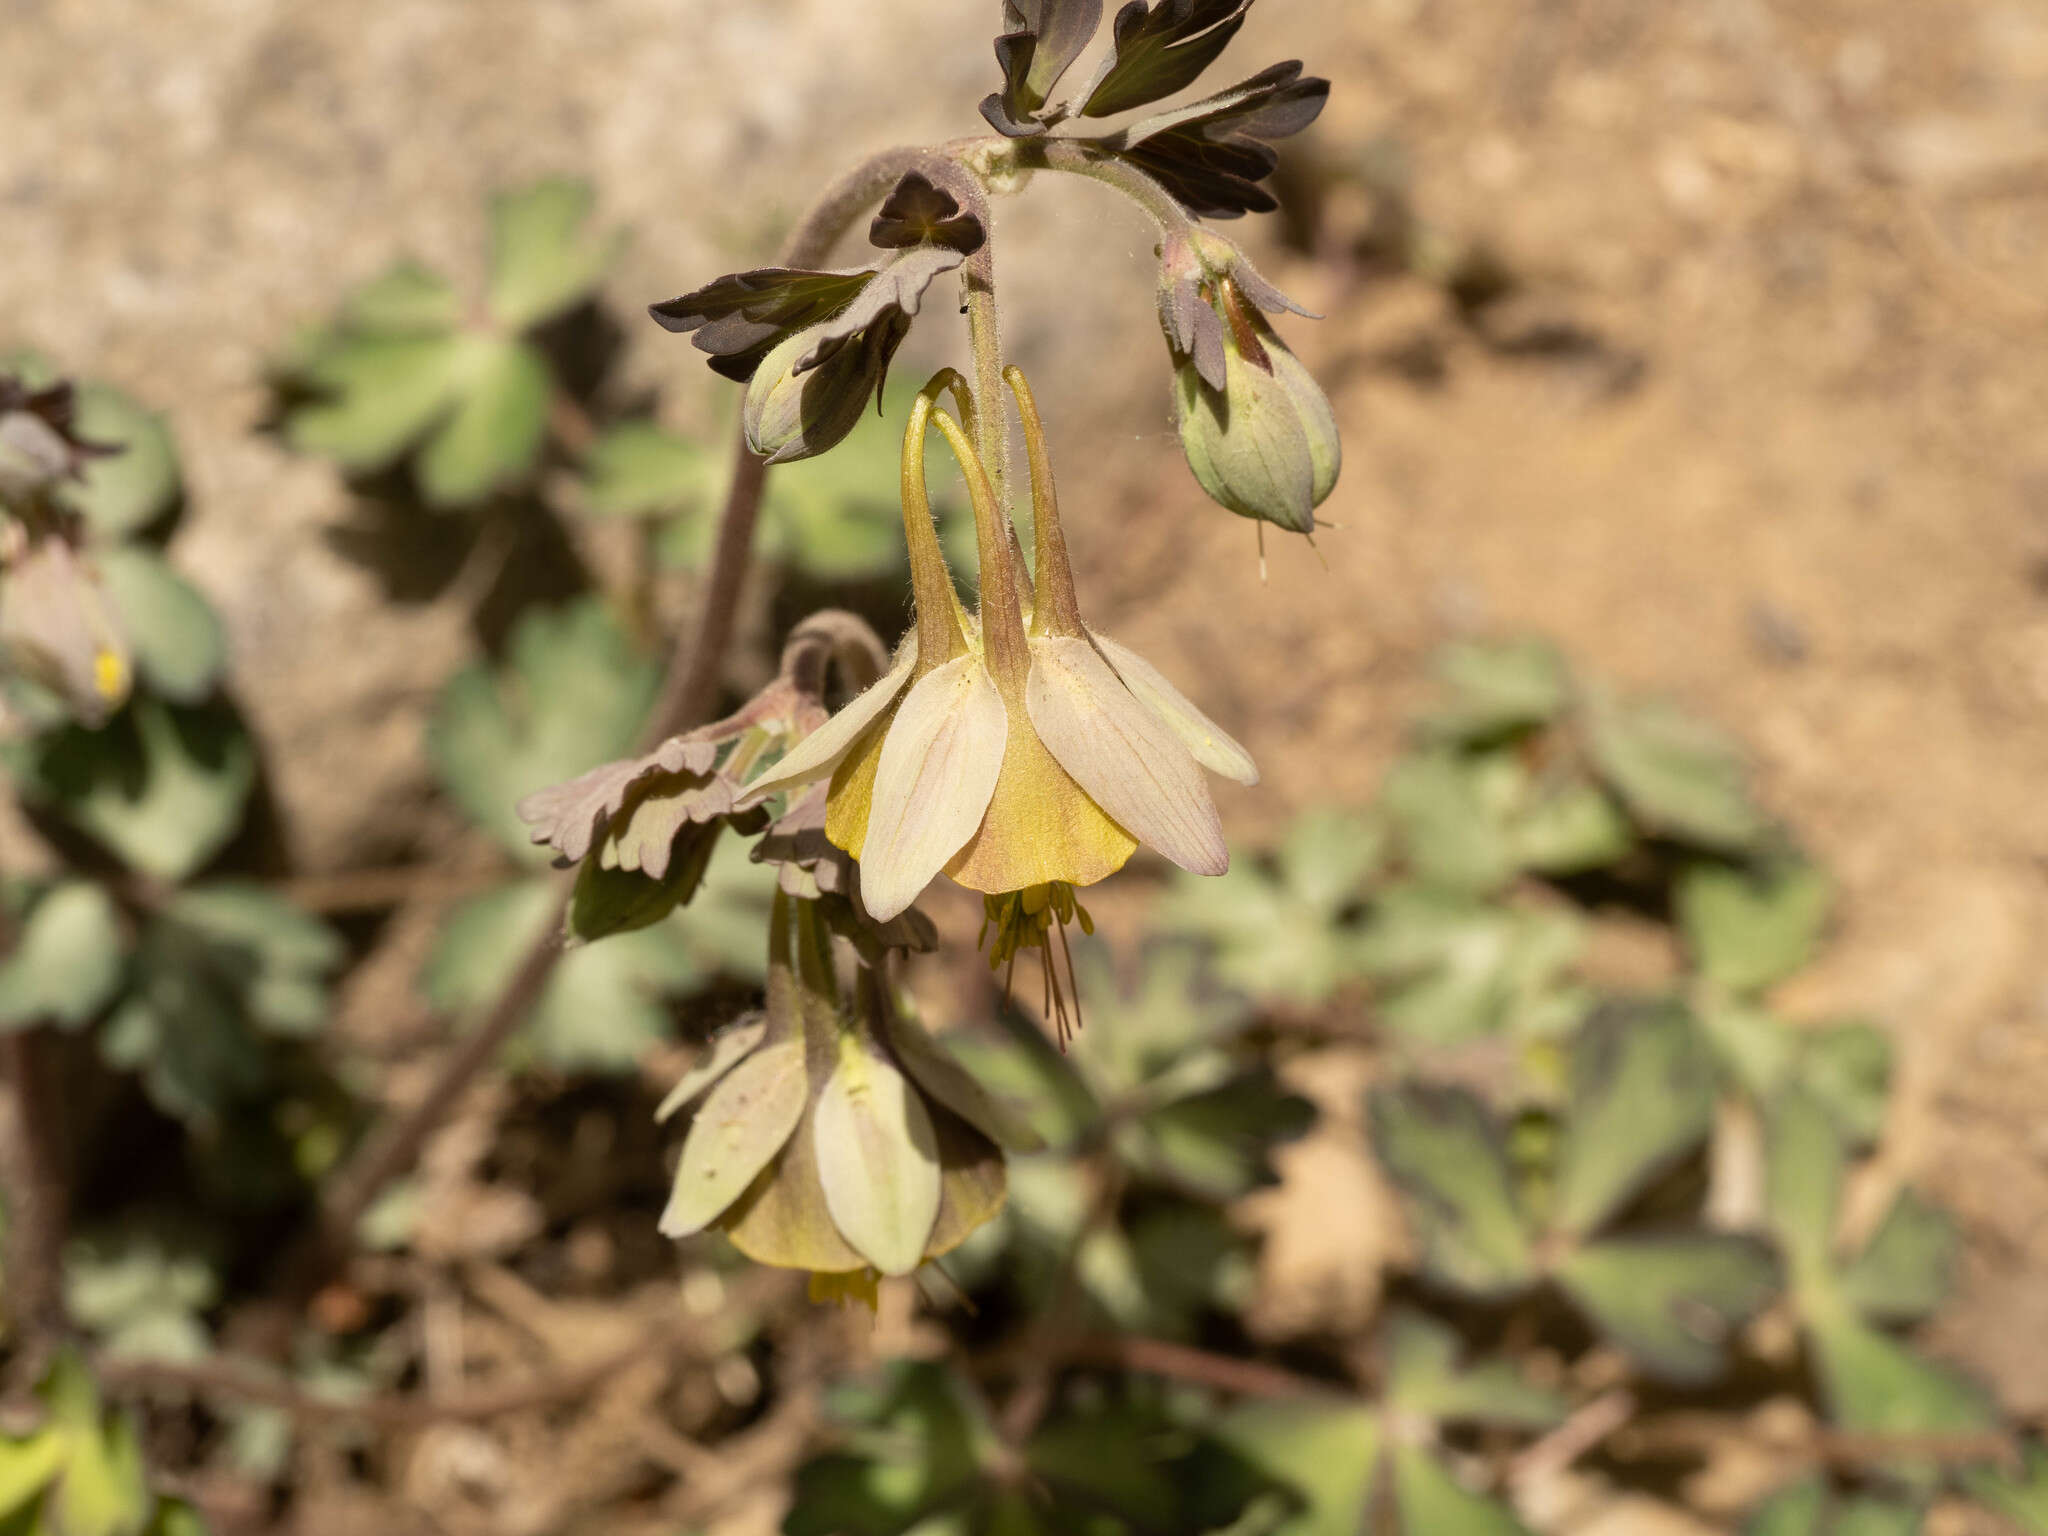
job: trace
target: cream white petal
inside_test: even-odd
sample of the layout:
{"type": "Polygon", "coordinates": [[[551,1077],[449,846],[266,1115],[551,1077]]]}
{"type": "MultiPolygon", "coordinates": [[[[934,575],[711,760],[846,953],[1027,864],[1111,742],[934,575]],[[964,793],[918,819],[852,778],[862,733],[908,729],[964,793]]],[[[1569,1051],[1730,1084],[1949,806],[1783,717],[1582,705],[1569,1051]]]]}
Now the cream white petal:
{"type": "Polygon", "coordinates": [[[918,659],[915,631],[906,637],[889,672],[847,704],[818,729],[807,736],[769,770],[751,782],[735,808],[746,809],[759,804],[774,794],[828,777],[903,689],[918,659]]]}
{"type": "Polygon", "coordinates": [[[1129,833],[1190,872],[1212,875],[1225,872],[1229,860],[1218,816],[1195,758],[1161,717],[1136,698],[1087,639],[1053,636],[1033,639],[1025,702],[1034,728],[1055,759],[1094,800],[1129,833]]]}
{"type": "Polygon", "coordinates": [[[655,1120],[661,1123],[706,1093],[761,1042],[767,1033],[768,1022],[765,1016],[757,1014],[733,1024],[710,1041],[692,1068],[674,1086],[656,1110],[655,1120]]]}
{"type": "Polygon", "coordinates": [[[866,839],[859,856],[862,899],[873,919],[884,923],[910,906],[938,872],[977,830],[993,796],[1007,743],[1008,719],[1000,694],[980,658],[967,654],[939,666],[912,687],[890,724],[877,767],[866,839]]]}
{"type": "Polygon", "coordinates": [[[831,1220],[849,1244],[883,1274],[902,1275],[917,1268],[938,1217],[941,1199],[941,1171],[935,1130],[923,1102],[901,1071],[866,1044],[843,1049],[839,1063],[821,1091],[814,1118],[818,1170],[831,1220]]]}
{"type": "Polygon", "coordinates": [[[1093,634],[1096,645],[1134,695],[1157,713],[1183,742],[1199,763],[1223,776],[1249,786],[1259,783],[1259,773],[1248,751],[1191,702],[1162,673],[1138,653],[1100,634],[1093,634]]]}
{"type": "Polygon", "coordinates": [[[808,1093],[804,1041],[791,1039],[756,1052],[732,1069],[715,1087],[693,1119],[676,1173],[671,1196],[657,1226],[665,1236],[682,1237],[703,1229],[735,1201],[788,1140],[802,1116],[808,1093]]]}

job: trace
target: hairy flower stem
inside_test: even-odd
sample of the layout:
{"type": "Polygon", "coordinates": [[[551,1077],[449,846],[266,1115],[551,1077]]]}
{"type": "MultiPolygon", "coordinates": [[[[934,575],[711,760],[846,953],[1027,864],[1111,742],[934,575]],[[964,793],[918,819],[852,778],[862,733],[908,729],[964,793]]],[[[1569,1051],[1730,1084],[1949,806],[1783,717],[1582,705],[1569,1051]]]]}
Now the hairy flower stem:
{"type": "MultiPolygon", "coordinates": [[[[290,1289],[301,1296],[310,1294],[349,1256],[362,1216],[389,1183],[412,1167],[425,1143],[484,1067],[494,1059],[533,1007],[561,956],[560,933],[574,879],[566,874],[558,879],[549,919],[481,1020],[462,1040],[418,1104],[370,1134],[328,1187],[313,1245],[288,1262],[290,1289]]],[[[752,550],[767,467],[749,451],[741,434],[695,627],[677,646],[642,738],[646,746],[710,717],[716,702],[752,550]]],[[[881,152],[843,176],[824,192],[786,242],[781,258],[787,266],[817,266],[867,207],[881,198],[903,175],[927,162],[933,151],[901,148],[881,152]]]]}
{"type": "Polygon", "coordinates": [[[1139,168],[1077,140],[1048,138],[1019,141],[1020,164],[1028,168],[1041,168],[1082,176],[1118,190],[1150,215],[1165,234],[1190,233],[1200,226],[1160,183],[1139,168]]]}
{"type": "MultiPolygon", "coordinates": [[[[1003,362],[1000,313],[994,286],[993,243],[992,235],[964,266],[964,281],[970,345],[974,364],[976,408],[973,424],[977,436],[976,451],[990,477],[998,505],[1008,513],[1014,513],[1009,493],[1010,480],[1008,415],[1003,388],[1003,362]]],[[[984,229],[990,228],[984,211],[984,229]]]]}

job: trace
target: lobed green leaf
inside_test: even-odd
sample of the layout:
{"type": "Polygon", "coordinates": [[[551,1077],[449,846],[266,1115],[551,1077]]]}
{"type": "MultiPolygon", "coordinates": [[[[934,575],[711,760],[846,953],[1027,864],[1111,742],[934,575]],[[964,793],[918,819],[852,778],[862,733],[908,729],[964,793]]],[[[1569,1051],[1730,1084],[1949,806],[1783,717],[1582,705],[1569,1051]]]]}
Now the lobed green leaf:
{"type": "Polygon", "coordinates": [[[1423,1251],[1424,1267],[1433,1278],[1457,1290],[1483,1298],[1511,1295],[1533,1283],[1538,1274],[1535,1249],[1500,1136],[1480,1101],[1464,1090],[1410,1084],[1374,1090],[1368,1102],[1372,1144],[1384,1169],[1405,1195],[1423,1251]]]}
{"type": "Polygon", "coordinates": [[[1607,1337],[1656,1375],[1677,1383],[1700,1384],[1716,1379],[1724,1369],[1726,1348],[1736,1329],[1756,1313],[1777,1290],[1777,1268],[1766,1248],[1745,1238],[1721,1234],[1672,1232],[1604,1239],[1570,1252],[1556,1266],[1557,1281],[1607,1337]]]}
{"type": "Polygon", "coordinates": [[[198,703],[212,693],[226,666],[226,639],[220,622],[207,600],[154,551],[135,545],[120,545],[99,551],[97,558],[100,571],[131,647],[137,672],[153,691],[178,703],[198,703]]]}
{"type": "Polygon", "coordinates": [[[1703,1142],[1712,1120],[1712,1066],[1688,1016],[1675,1005],[1597,1013],[1573,1042],[1566,1131],[1558,1165],[1554,1224],[1564,1232],[1582,1236],[1599,1228],[1661,1172],[1703,1142]]]}
{"type": "Polygon", "coordinates": [[[115,904],[102,887],[82,879],[67,879],[42,892],[16,921],[19,925],[12,952],[0,961],[0,1030],[44,1022],[72,1029],[91,1021],[115,996],[121,983],[126,946],[115,904]]]}
{"type": "Polygon", "coordinates": [[[624,244],[621,233],[596,235],[587,228],[595,194],[587,182],[552,177],[493,197],[491,209],[490,273],[488,303],[493,319],[507,332],[522,331],[556,316],[593,295],[624,244]]]}

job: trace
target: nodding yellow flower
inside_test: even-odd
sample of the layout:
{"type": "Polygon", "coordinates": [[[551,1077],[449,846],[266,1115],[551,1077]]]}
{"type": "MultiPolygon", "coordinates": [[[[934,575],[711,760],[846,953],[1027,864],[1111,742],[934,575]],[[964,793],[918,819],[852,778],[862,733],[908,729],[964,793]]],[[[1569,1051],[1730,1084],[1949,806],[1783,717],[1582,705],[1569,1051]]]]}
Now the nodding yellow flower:
{"type": "Polygon", "coordinates": [[[830,776],[826,836],[858,859],[867,909],[882,921],[909,906],[939,872],[992,897],[1038,892],[1027,923],[1010,923],[1011,948],[1044,946],[1045,924],[1036,920],[1057,891],[1089,885],[1120,869],[1141,841],[1193,873],[1222,874],[1229,864],[1220,822],[1201,771],[1204,766],[1247,785],[1258,781],[1250,756],[1135,652],[1091,632],[1080,618],[1040,419],[1022,373],[1012,366],[1004,376],[1016,397],[1029,452],[1036,538],[1035,578],[1025,584],[1013,532],[962,425],[936,404],[951,389],[971,427],[976,406],[957,372],[945,369],[917,396],[904,440],[900,483],[917,616],[889,672],[749,786],[743,805],[830,776]],[[955,594],[932,523],[923,467],[927,428],[935,424],[961,463],[974,509],[979,561],[979,613],[966,615],[955,594]]]}
{"type": "Polygon", "coordinates": [[[878,1276],[907,1274],[951,1249],[1001,1210],[1007,1189],[1003,1145],[1032,1149],[1037,1140],[914,1022],[897,1010],[882,972],[860,965],[851,1006],[841,997],[824,918],[815,904],[778,892],[772,909],[766,1009],[723,1032],[661,1105],[659,1119],[688,1109],[690,1121],[660,1231],[679,1238],[716,1225],[744,1253],[761,1263],[813,1271],[813,1298],[872,1302],[878,1276]]]}

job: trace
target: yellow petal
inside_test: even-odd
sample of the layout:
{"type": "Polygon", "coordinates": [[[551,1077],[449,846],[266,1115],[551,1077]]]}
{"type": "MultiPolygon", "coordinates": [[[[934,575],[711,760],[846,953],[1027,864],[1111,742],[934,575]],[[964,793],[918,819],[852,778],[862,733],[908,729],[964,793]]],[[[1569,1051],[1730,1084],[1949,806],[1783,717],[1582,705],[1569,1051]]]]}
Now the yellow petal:
{"type": "Polygon", "coordinates": [[[1124,828],[1176,864],[1197,874],[1222,874],[1229,864],[1219,819],[1197,763],[1160,716],[1138,701],[1086,639],[1049,636],[1034,639],[1026,696],[1031,724],[1059,764],[1124,828]]]}
{"type": "Polygon", "coordinates": [[[1080,886],[1094,883],[1121,868],[1136,848],[1136,840],[1087,794],[1041,742],[1020,700],[1008,701],[1010,721],[1002,770],[987,812],[971,840],[944,868],[960,884],[985,893],[1001,893],[1057,882],[1080,886]]]}
{"type": "Polygon", "coordinates": [[[915,632],[906,637],[889,672],[842,708],[821,727],[803,739],[769,771],[751,783],[736,808],[745,809],[759,804],[775,793],[806,784],[833,773],[904,688],[916,664],[918,652],[915,632]]]}
{"type": "Polygon", "coordinates": [[[1162,718],[1194,756],[1197,762],[1227,778],[1249,786],[1259,783],[1259,773],[1249,753],[1191,702],[1147,660],[1133,650],[1099,634],[1091,634],[1095,644],[1133,694],[1162,718]]]}
{"type": "Polygon", "coordinates": [[[891,721],[880,753],[866,835],[859,853],[862,897],[872,918],[885,922],[907,908],[982,822],[1003,765],[1009,724],[1003,701],[979,658],[967,654],[939,666],[912,687],[891,721]]]}
{"type": "Polygon", "coordinates": [[[886,735],[886,725],[866,735],[835,769],[827,793],[826,835],[829,842],[859,859],[864,846],[871,812],[874,784],[886,735]]]}

